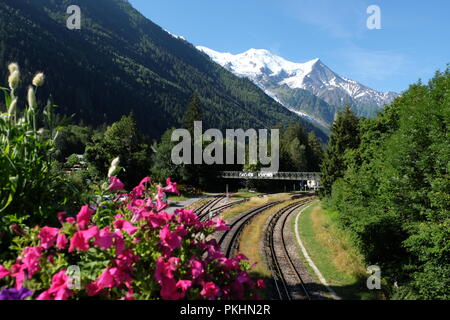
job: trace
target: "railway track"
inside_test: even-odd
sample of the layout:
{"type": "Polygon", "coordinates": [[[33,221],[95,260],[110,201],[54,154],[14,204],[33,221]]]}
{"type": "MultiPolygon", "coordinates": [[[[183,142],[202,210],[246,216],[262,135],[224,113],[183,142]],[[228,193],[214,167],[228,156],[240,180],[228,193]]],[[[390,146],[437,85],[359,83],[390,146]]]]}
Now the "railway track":
{"type": "Polygon", "coordinates": [[[214,196],[213,199],[210,200],[205,203],[198,208],[194,210],[195,213],[200,217],[201,217],[208,213],[211,208],[212,208],[225,198],[225,196],[221,195],[217,195],[219,196],[214,196]]]}
{"type": "Polygon", "coordinates": [[[203,221],[214,218],[215,217],[221,213],[223,211],[234,206],[245,202],[249,200],[247,199],[242,199],[244,200],[240,200],[236,201],[220,206],[216,208],[213,208],[199,216],[200,220],[203,221]]]}
{"type": "Polygon", "coordinates": [[[227,257],[231,257],[238,246],[239,236],[246,225],[251,221],[253,217],[270,208],[281,203],[281,201],[276,201],[258,207],[250,210],[244,213],[238,218],[230,224],[230,230],[223,232],[219,238],[218,243],[227,257]]]}
{"type": "Polygon", "coordinates": [[[264,241],[267,260],[274,279],[274,287],[280,300],[294,300],[303,299],[311,300],[311,295],[303,280],[301,271],[298,270],[288,249],[285,232],[290,232],[290,229],[286,229],[286,224],[290,215],[310,201],[308,198],[290,205],[282,209],[272,216],[267,227],[264,241]]]}

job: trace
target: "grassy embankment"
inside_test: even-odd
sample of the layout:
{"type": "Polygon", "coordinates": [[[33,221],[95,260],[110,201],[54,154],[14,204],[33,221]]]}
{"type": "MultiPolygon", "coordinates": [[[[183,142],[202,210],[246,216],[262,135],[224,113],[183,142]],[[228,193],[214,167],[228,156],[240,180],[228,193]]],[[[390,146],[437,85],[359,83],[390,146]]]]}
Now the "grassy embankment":
{"type": "MultiPolygon", "coordinates": [[[[338,213],[322,209],[320,201],[317,201],[300,215],[298,225],[300,237],[309,255],[328,283],[342,299],[362,300],[369,299],[382,299],[380,292],[369,290],[366,285],[367,278],[366,267],[363,257],[358,251],[347,233],[339,226],[338,219],[338,213]]],[[[306,265],[312,276],[319,281],[312,269],[306,262],[299,247],[299,255],[306,265]]],[[[292,221],[292,230],[295,231],[295,217],[292,221]]]]}

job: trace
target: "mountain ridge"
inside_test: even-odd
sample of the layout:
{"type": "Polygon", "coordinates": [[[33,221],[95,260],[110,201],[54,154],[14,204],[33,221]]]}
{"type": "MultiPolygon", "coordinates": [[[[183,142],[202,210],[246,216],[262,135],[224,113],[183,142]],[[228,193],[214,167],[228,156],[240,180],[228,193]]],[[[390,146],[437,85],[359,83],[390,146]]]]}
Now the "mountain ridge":
{"type": "Polygon", "coordinates": [[[302,63],[293,62],[276,55],[265,49],[250,49],[240,54],[222,53],[203,46],[196,46],[199,50],[206,53],[214,61],[226,69],[241,77],[246,77],[263,89],[266,93],[289,109],[306,114],[320,123],[330,125],[334,119],[334,115],[345,105],[349,104],[359,116],[375,116],[377,111],[381,110],[385,105],[390,103],[398,94],[394,92],[379,92],[348,78],[339,75],[333,71],[318,58],[302,63]],[[301,90],[307,91],[317,97],[326,110],[322,114],[318,112],[313,112],[301,102],[298,96],[302,94],[310,99],[309,95],[301,90]],[[296,96],[297,103],[293,103],[292,96],[296,96]],[[331,114],[328,109],[335,109],[331,114]]]}

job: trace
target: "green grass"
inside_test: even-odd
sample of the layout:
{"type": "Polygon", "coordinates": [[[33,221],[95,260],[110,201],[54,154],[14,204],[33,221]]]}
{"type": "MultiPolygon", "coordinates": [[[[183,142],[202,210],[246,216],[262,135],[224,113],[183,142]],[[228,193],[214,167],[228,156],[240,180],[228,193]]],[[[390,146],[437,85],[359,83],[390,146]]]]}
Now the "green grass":
{"type": "Polygon", "coordinates": [[[244,199],[253,197],[261,195],[263,193],[253,192],[238,192],[236,193],[232,193],[232,199],[244,199]]]}
{"type": "MultiPolygon", "coordinates": [[[[378,292],[367,289],[366,284],[367,277],[365,264],[362,256],[356,249],[347,233],[339,227],[337,220],[337,213],[324,210],[320,205],[320,202],[316,202],[306,210],[302,214],[299,219],[299,232],[303,243],[309,255],[328,283],[341,298],[353,300],[380,299],[381,297],[378,292]]],[[[317,277],[307,263],[305,263],[311,275],[318,281],[317,277]]],[[[299,254],[303,261],[305,260],[299,247],[299,254]]],[[[295,219],[294,218],[292,228],[294,231],[295,225],[295,219]]]]}
{"type": "Polygon", "coordinates": [[[168,196],[168,198],[167,199],[174,202],[184,201],[189,199],[193,196],[185,195],[181,195],[179,196],[168,196]]]}

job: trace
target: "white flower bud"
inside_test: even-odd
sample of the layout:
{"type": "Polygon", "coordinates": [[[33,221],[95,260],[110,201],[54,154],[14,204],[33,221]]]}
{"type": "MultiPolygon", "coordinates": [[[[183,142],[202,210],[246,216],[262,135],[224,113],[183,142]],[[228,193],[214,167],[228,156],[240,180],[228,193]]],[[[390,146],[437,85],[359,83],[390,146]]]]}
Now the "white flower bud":
{"type": "Polygon", "coordinates": [[[19,71],[19,67],[17,63],[10,63],[8,66],[9,73],[11,74],[15,71],[19,71]]]}
{"type": "Polygon", "coordinates": [[[108,177],[114,176],[113,175],[115,171],[116,171],[118,167],[120,162],[120,158],[118,157],[116,158],[112,161],[112,162],[108,172],[108,177]]]}
{"type": "Polygon", "coordinates": [[[111,166],[117,167],[118,166],[119,166],[120,161],[120,157],[117,157],[112,161],[111,166]]]}
{"type": "Polygon", "coordinates": [[[45,80],[45,75],[41,72],[36,74],[32,81],[32,84],[37,87],[39,87],[43,85],[45,80]]]}
{"type": "Polygon", "coordinates": [[[8,79],[9,87],[12,89],[10,90],[14,90],[17,88],[20,81],[20,72],[17,70],[15,70],[9,75],[8,79]]]}
{"type": "Polygon", "coordinates": [[[8,110],[8,114],[10,114],[11,115],[15,113],[17,105],[17,98],[13,100],[10,105],[8,110]]]}
{"type": "Polygon", "coordinates": [[[30,108],[34,108],[36,105],[36,99],[35,92],[32,86],[30,86],[28,90],[28,104],[30,108]]]}

